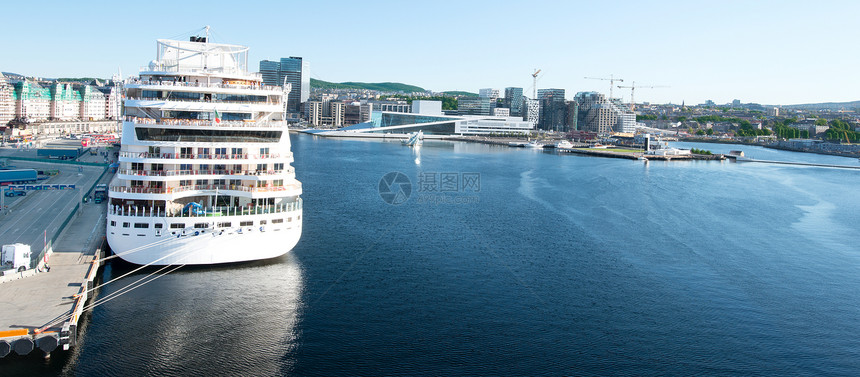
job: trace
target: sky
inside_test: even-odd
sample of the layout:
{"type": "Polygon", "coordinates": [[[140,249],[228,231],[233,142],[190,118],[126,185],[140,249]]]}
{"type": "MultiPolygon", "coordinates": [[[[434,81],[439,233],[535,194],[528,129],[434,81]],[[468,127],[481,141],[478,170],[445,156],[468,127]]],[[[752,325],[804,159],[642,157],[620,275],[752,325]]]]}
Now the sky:
{"type": "MultiPolygon", "coordinates": [[[[439,0],[419,2],[387,1],[167,1],[13,1],[3,7],[0,71],[40,77],[109,77],[120,71],[127,78],[155,58],[156,38],[185,39],[210,24],[213,42],[250,46],[249,69],[258,71],[260,60],[300,55],[310,63],[311,78],[329,81],[400,82],[435,91],[462,90],[476,93],[482,88],[523,87],[528,97],[532,91],[532,73],[539,68],[537,88],[564,88],[569,99],[578,91],[609,92],[610,82],[584,78],[613,76],[625,80],[615,85],[637,85],[636,102],[700,104],[709,99],[719,104],[734,101],[779,105],[860,100],[860,21],[860,1],[597,1],[497,1],[439,0]]],[[[630,89],[615,89],[613,95],[629,101],[630,89]]]]}

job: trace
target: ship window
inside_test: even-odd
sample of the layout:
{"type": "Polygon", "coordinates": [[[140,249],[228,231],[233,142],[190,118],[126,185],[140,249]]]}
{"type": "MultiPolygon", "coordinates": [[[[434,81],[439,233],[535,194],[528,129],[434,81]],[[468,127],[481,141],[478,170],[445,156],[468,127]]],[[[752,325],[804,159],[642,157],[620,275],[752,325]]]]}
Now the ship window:
{"type": "Polygon", "coordinates": [[[289,219],[288,217],[288,222],[292,222],[293,220],[293,219],[291,216],[289,219]]]}
{"type": "Polygon", "coordinates": [[[163,228],[163,224],[159,224],[161,223],[157,224],[154,224],[154,228],[159,229],[163,228]]]}
{"type": "Polygon", "coordinates": [[[145,223],[135,223],[134,226],[134,228],[138,228],[139,229],[144,228],[148,228],[149,226],[149,224],[145,223]]]}
{"type": "Polygon", "coordinates": [[[260,155],[268,155],[270,149],[268,148],[260,148],[260,155]]]}
{"type": "Polygon", "coordinates": [[[279,224],[284,222],[284,220],[282,219],[273,219],[272,222],[274,224],[279,224]]]}
{"type": "Polygon", "coordinates": [[[170,226],[171,229],[182,229],[186,226],[182,223],[171,223],[170,226]]]}
{"type": "Polygon", "coordinates": [[[207,223],[196,223],[195,225],[194,223],[194,228],[200,229],[204,229],[209,227],[209,224],[207,223]]]}
{"type": "Polygon", "coordinates": [[[260,223],[260,225],[264,225],[268,222],[265,220],[261,220],[260,223]]]}
{"type": "Polygon", "coordinates": [[[241,223],[240,221],[240,226],[253,226],[253,221],[242,221],[241,223]]]}
{"type": "Polygon", "coordinates": [[[130,223],[128,222],[123,222],[122,226],[125,228],[129,228],[130,227],[130,223]]]}
{"type": "Polygon", "coordinates": [[[228,228],[232,226],[231,222],[223,222],[218,224],[218,227],[224,228],[228,228]]]}
{"type": "Polygon", "coordinates": [[[116,226],[116,221],[111,221],[110,224],[112,226],[116,226]]]}

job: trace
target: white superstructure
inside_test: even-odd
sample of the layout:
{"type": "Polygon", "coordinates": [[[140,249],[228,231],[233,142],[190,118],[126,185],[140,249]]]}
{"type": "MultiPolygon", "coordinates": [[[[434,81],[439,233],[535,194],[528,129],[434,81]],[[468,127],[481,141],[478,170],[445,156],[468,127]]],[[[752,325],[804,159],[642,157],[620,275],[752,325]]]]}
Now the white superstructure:
{"type": "Polygon", "coordinates": [[[158,40],[157,58],[141,69],[139,78],[126,83],[125,115],[117,175],[110,184],[107,221],[107,239],[113,251],[123,259],[136,264],[212,264],[264,259],[280,256],[291,250],[300,239],[302,224],[301,184],[295,179],[287,125],[283,119],[290,86],[276,87],[263,85],[261,75],[247,72],[247,47],[207,42],[208,38],[191,37],[190,41],[158,40]]]}

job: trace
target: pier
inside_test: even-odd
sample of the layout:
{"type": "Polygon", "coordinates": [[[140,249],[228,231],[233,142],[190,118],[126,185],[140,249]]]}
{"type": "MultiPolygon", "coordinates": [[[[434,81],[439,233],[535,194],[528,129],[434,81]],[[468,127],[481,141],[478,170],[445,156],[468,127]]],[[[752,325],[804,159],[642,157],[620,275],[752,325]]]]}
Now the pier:
{"type": "Polygon", "coordinates": [[[0,210],[0,244],[24,243],[31,247],[30,268],[23,271],[7,270],[0,279],[0,358],[37,352],[47,357],[53,351],[59,349],[67,350],[77,343],[77,326],[89,298],[88,289],[92,288],[97,277],[101,257],[106,247],[104,242],[106,205],[83,200],[97,183],[107,183],[111,177],[102,156],[86,154],[79,157],[80,161],[64,162],[35,158],[35,150],[1,148],[0,157],[16,167],[58,172],[38,184],[75,184],[75,190],[28,190],[26,196],[6,197],[6,207],[0,210]]]}
{"type": "Polygon", "coordinates": [[[796,162],[786,161],[764,160],[754,159],[741,156],[727,155],[726,157],[732,159],[736,162],[747,162],[760,163],[773,164],[786,165],[801,166],[818,167],[859,170],[860,169],[860,165],[855,166],[849,165],[823,164],[814,163],[796,162]]]}

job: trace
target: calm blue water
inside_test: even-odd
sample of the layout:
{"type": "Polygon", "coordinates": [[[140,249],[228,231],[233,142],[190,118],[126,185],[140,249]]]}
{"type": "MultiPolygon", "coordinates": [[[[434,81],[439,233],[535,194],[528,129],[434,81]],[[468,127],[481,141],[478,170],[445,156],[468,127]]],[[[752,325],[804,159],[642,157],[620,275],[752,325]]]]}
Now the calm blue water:
{"type": "MultiPolygon", "coordinates": [[[[860,373],[860,238],[856,227],[860,220],[860,171],[728,162],[649,162],[583,157],[531,150],[460,143],[426,142],[418,154],[397,142],[318,138],[297,134],[293,139],[297,173],[304,186],[305,214],[303,239],[292,253],[272,261],[212,268],[189,268],[165,277],[95,309],[81,346],[75,353],[42,366],[45,374],[96,375],[384,375],[775,374],[855,375],[860,373]],[[402,172],[413,183],[408,202],[390,205],[379,196],[379,180],[389,172],[402,172]],[[459,178],[455,191],[434,192],[424,190],[434,175],[441,190],[442,172],[459,178]],[[462,179],[479,175],[480,187],[462,188],[462,179]]],[[[852,159],[750,148],[756,158],[856,164],[852,159]]],[[[105,277],[117,276],[131,267],[117,263],[105,269],[105,277]]],[[[719,152],[750,147],[687,144],[719,152]]],[[[139,278],[142,274],[101,290],[102,296],[139,278]]]]}

